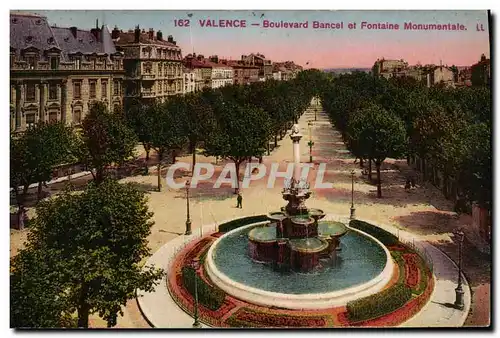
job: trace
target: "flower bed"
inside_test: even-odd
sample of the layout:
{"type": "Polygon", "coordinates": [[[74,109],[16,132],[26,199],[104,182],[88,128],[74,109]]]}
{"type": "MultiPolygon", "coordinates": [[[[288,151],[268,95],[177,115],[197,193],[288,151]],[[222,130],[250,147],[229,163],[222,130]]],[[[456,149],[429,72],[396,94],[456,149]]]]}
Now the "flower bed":
{"type": "Polygon", "coordinates": [[[417,254],[412,254],[407,253],[402,255],[405,262],[405,284],[412,289],[416,289],[420,281],[420,272],[419,265],[417,261],[417,254]]]}
{"type": "Polygon", "coordinates": [[[281,314],[268,313],[257,311],[247,307],[241,308],[235,313],[228,318],[226,322],[231,326],[240,327],[266,327],[270,328],[287,327],[325,327],[328,321],[324,316],[302,316],[298,315],[292,316],[281,314]]]}
{"type": "MultiPolygon", "coordinates": [[[[382,291],[375,295],[357,300],[346,307],[338,307],[320,310],[291,310],[270,308],[245,302],[224,293],[213,285],[203,269],[203,264],[197,275],[199,302],[199,308],[198,312],[200,321],[215,327],[241,327],[272,328],[354,326],[386,327],[399,325],[418,313],[430,298],[433,288],[433,275],[420,255],[411,248],[398,242],[387,247],[396,264],[392,281],[382,291]],[[210,299],[203,298],[202,293],[210,299]],[[210,290],[204,293],[203,288],[210,290]]],[[[210,246],[220,233],[216,233],[187,246],[176,258],[173,265],[173,269],[169,275],[169,290],[177,304],[186,312],[192,314],[194,310],[194,301],[193,292],[189,292],[189,276],[186,281],[186,274],[192,273],[190,281],[194,281],[194,269],[187,267],[196,256],[203,262],[210,246]]],[[[385,241],[390,243],[393,239],[385,232],[370,231],[386,237],[385,241]]],[[[371,224],[365,223],[364,227],[368,228],[371,224]]]]}
{"type": "Polygon", "coordinates": [[[189,267],[182,267],[182,278],[183,286],[188,290],[190,294],[194,296],[195,292],[195,281],[196,283],[199,302],[209,309],[211,310],[215,310],[219,309],[224,302],[225,297],[225,293],[219,289],[206,284],[204,280],[198,276],[197,272],[193,268],[189,267]]]}
{"type": "Polygon", "coordinates": [[[432,293],[434,285],[434,281],[431,275],[427,282],[427,287],[424,293],[418,296],[414,297],[408,302],[403,306],[395,311],[387,315],[377,318],[357,323],[350,324],[352,326],[377,327],[384,327],[395,326],[400,325],[418,313],[422,308],[428,301],[432,293]]]}
{"type": "Polygon", "coordinates": [[[400,243],[397,237],[390,233],[384,230],[369,223],[357,220],[352,220],[349,222],[349,226],[358,229],[371,235],[376,238],[386,246],[390,246],[399,245],[400,243]]]}
{"type": "Polygon", "coordinates": [[[353,323],[379,317],[385,315],[394,311],[402,306],[411,299],[412,293],[410,288],[403,284],[397,284],[392,287],[370,296],[353,301],[347,303],[347,308],[348,318],[351,323],[353,323]]]}

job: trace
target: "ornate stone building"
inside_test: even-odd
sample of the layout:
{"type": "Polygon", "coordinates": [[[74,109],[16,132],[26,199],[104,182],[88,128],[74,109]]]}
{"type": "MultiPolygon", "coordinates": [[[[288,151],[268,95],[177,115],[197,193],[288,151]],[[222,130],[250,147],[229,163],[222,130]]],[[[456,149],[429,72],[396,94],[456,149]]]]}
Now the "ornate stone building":
{"type": "Polygon", "coordinates": [[[11,131],[22,132],[29,126],[41,121],[64,121],[65,123],[78,125],[87,114],[93,101],[104,101],[110,110],[122,108],[123,54],[116,51],[108,28],[104,26],[89,30],[81,30],[76,27],[64,28],[50,26],[45,16],[28,14],[10,14],[10,91],[11,131]]]}
{"type": "Polygon", "coordinates": [[[259,81],[259,66],[246,65],[241,61],[235,60],[231,60],[226,63],[233,68],[233,75],[234,81],[233,79],[234,84],[248,84],[259,81]]]}
{"type": "Polygon", "coordinates": [[[126,32],[119,30],[116,26],[112,33],[112,38],[118,50],[124,52],[125,86],[125,104],[126,108],[136,100],[140,100],[146,103],[156,100],[162,102],[172,95],[182,94],[183,77],[181,48],[177,45],[172,36],[168,36],[164,41],[161,30],[155,33],[153,29],[149,29],[149,31],[141,30],[138,25],[134,30],[130,30],[126,32]]]}
{"type": "Polygon", "coordinates": [[[212,84],[212,65],[205,59],[203,55],[189,54],[184,58],[183,63],[186,68],[195,71],[195,92],[201,91],[205,88],[211,88],[212,84]]]}
{"type": "Polygon", "coordinates": [[[183,94],[192,93],[190,92],[195,92],[196,88],[196,82],[197,74],[195,70],[193,69],[189,69],[184,67],[183,70],[183,94]]]}
{"type": "Polygon", "coordinates": [[[249,55],[241,55],[241,61],[246,65],[257,66],[259,69],[259,75],[261,82],[269,79],[273,79],[273,65],[271,60],[267,59],[264,55],[258,53],[256,54],[252,53],[249,55]]]}

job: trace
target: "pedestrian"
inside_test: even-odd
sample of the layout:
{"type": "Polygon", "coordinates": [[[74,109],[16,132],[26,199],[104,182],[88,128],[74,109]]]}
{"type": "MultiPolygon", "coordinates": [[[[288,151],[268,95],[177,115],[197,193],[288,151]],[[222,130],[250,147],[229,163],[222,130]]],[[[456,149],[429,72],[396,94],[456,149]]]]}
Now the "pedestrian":
{"type": "Polygon", "coordinates": [[[237,208],[242,208],[242,197],[241,192],[238,191],[237,202],[237,208]]]}
{"type": "Polygon", "coordinates": [[[416,188],[416,182],[414,177],[412,176],[410,179],[411,186],[412,188],[416,188]]]}
{"type": "Polygon", "coordinates": [[[406,181],[405,186],[405,190],[407,191],[411,189],[411,182],[409,178],[407,178],[406,181]]]}

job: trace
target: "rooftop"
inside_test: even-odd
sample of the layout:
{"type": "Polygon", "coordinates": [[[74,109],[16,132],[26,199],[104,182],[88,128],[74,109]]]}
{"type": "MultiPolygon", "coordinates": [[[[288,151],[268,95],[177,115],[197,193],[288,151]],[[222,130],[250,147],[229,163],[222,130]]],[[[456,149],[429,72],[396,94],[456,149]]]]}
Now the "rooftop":
{"type": "Polygon", "coordinates": [[[61,57],[63,61],[68,61],[68,54],[75,53],[90,54],[94,53],[99,54],[114,54],[116,50],[113,43],[107,26],[90,30],[84,30],[74,27],[66,28],[51,26],[47,21],[46,17],[34,14],[21,13],[21,14],[10,14],[10,42],[11,50],[19,56],[22,51],[29,48],[33,48],[41,52],[43,60],[43,52],[52,49],[57,49],[61,51],[61,57]]]}

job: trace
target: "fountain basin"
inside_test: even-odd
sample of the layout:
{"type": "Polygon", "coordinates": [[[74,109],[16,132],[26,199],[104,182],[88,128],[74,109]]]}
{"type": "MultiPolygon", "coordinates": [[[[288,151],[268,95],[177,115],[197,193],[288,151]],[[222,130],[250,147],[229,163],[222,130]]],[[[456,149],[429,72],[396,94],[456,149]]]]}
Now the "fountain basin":
{"type": "Polygon", "coordinates": [[[316,221],[320,219],[323,219],[325,216],[326,215],[323,210],[314,208],[309,208],[308,210],[310,217],[314,218],[316,221]]]}
{"type": "Polygon", "coordinates": [[[282,221],[287,218],[286,214],[282,212],[270,212],[267,217],[271,220],[274,221],[282,221]]]}
{"type": "MultiPolygon", "coordinates": [[[[331,266],[325,267],[323,271],[307,274],[296,272],[290,272],[284,273],[276,271],[268,265],[254,262],[247,254],[247,235],[255,226],[267,223],[262,222],[236,229],[221,236],[209,249],[205,263],[206,272],[214,284],[230,295],[255,304],[293,309],[318,309],[346,305],[349,301],[367,296],[381,291],[391,279],[394,269],[394,264],[388,250],[375,238],[356,229],[348,228],[349,232],[343,238],[344,245],[343,250],[336,263],[331,266]]],[[[284,248],[279,239],[275,241],[279,248],[284,248]]]]}

